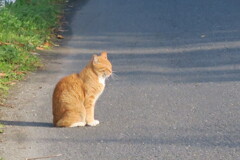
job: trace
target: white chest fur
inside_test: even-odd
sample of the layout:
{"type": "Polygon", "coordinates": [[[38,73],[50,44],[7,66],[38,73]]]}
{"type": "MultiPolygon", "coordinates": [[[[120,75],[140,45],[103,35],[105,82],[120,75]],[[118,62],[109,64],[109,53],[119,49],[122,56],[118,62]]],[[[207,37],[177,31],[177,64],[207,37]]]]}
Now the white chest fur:
{"type": "Polygon", "coordinates": [[[97,95],[96,96],[94,101],[94,105],[102,93],[105,86],[105,78],[102,78],[102,77],[98,79],[99,83],[103,85],[103,88],[101,92],[97,95]]]}
{"type": "Polygon", "coordinates": [[[101,77],[99,77],[99,83],[100,83],[105,86],[105,78],[101,77]]]}

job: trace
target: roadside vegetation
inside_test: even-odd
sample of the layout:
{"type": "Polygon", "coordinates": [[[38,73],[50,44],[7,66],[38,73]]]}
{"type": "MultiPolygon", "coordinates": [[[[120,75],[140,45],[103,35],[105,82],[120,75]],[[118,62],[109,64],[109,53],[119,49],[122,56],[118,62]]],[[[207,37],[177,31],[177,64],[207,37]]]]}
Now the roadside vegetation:
{"type": "Polygon", "coordinates": [[[35,70],[41,66],[41,61],[37,53],[36,55],[37,50],[41,50],[47,48],[49,48],[52,44],[51,40],[56,37],[54,33],[56,27],[59,23],[59,19],[64,0],[17,0],[15,3],[6,5],[5,7],[0,8],[0,100],[6,94],[10,86],[14,84],[18,80],[22,79],[27,72],[35,70]]]}
{"type": "MultiPolygon", "coordinates": [[[[41,50],[49,48],[53,45],[52,40],[56,39],[56,28],[59,24],[60,16],[62,12],[62,7],[66,0],[16,0],[15,3],[8,4],[4,7],[0,7],[0,108],[3,104],[3,99],[7,94],[10,87],[16,83],[16,81],[23,79],[28,72],[36,70],[39,67],[41,67],[41,60],[38,54],[38,50],[41,50]]],[[[0,134],[4,133],[4,125],[0,123],[0,134]]],[[[3,159],[0,154],[0,160],[4,160],[3,159]]]]}

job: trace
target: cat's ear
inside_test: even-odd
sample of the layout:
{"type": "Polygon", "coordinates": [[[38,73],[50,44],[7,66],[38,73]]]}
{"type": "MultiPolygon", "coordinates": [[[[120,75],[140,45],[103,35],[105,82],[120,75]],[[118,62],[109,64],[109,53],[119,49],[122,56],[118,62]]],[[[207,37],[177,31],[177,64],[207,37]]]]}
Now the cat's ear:
{"type": "Polygon", "coordinates": [[[103,52],[102,51],[101,56],[107,59],[107,52],[103,52]]]}
{"type": "Polygon", "coordinates": [[[99,60],[98,61],[98,57],[95,53],[92,58],[93,64],[97,64],[99,60]]]}

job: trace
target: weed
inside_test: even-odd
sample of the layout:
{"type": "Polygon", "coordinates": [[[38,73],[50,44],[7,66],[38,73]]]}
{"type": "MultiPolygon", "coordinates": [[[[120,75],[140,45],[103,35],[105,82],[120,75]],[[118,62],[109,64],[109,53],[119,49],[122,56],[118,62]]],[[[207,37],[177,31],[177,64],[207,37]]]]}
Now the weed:
{"type": "Polygon", "coordinates": [[[30,53],[35,52],[37,47],[47,42],[51,41],[51,36],[54,27],[56,27],[58,21],[57,17],[61,10],[61,6],[59,2],[63,2],[63,0],[17,0],[15,4],[10,4],[0,10],[0,95],[7,92],[13,81],[21,79],[28,71],[32,71],[40,66],[40,58],[34,55],[30,53]]]}

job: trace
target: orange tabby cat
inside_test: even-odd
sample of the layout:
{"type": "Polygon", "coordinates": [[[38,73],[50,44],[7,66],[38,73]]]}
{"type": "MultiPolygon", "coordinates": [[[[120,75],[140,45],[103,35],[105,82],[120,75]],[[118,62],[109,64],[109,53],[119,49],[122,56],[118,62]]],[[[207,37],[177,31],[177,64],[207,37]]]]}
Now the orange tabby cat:
{"type": "Polygon", "coordinates": [[[72,74],[61,79],[57,84],[54,91],[52,99],[52,104],[53,120],[54,126],[61,127],[72,127],[85,126],[86,124],[90,126],[95,126],[99,124],[99,121],[94,119],[94,110],[95,104],[97,100],[103,91],[105,86],[105,79],[109,77],[112,73],[112,66],[110,62],[107,57],[107,52],[102,52],[100,56],[94,55],[90,61],[83,70],[79,73],[72,74]]]}

